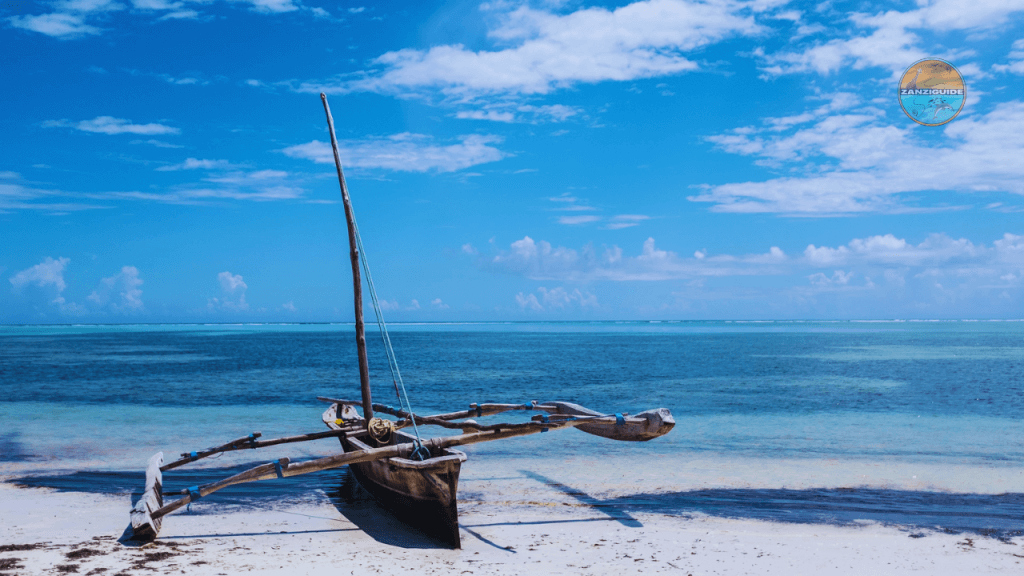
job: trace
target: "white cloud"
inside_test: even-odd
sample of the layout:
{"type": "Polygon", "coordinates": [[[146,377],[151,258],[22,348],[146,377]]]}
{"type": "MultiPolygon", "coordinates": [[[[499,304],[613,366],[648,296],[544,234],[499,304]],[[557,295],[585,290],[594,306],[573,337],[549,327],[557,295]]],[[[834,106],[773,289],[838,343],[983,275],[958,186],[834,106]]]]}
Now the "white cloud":
{"type": "Polygon", "coordinates": [[[181,131],[176,128],[156,123],[142,124],[133,124],[131,120],[115,118],[110,116],[100,116],[93,119],[76,122],[65,120],[46,121],[42,125],[46,127],[67,127],[87,132],[100,133],[111,135],[126,133],[144,135],[177,134],[181,131]]]}
{"type": "Polygon", "coordinates": [[[230,0],[232,1],[251,5],[251,9],[255,12],[269,14],[291,12],[300,9],[290,0],[230,0]]]}
{"type": "Polygon", "coordinates": [[[383,299],[378,302],[382,311],[414,311],[422,309],[417,299],[411,300],[409,305],[405,306],[401,305],[397,300],[389,300],[383,299]]]}
{"type": "Polygon", "coordinates": [[[150,139],[148,140],[134,140],[129,143],[134,144],[148,144],[160,148],[179,149],[185,147],[182,145],[177,145],[154,139],[150,139]]]}
{"type": "Polygon", "coordinates": [[[521,292],[515,296],[515,301],[521,310],[541,311],[543,308],[534,294],[525,294],[521,292]]]}
{"type": "Polygon", "coordinates": [[[242,275],[232,275],[229,271],[225,271],[218,274],[217,279],[225,293],[232,294],[240,290],[243,295],[247,289],[247,285],[244,281],[242,275]]]}
{"type": "Polygon", "coordinates": [[[243,190],[231,187],[221,188],[184,188],[176,189],[166,192],[141,192],[137,191],[119,192],[111,192],[86,195],[91,198],[106,199],[120,199],[150,201],[169,204],[190,205],[198,205],[207,204],[219,200],[242,200],[259,202],[293,200],[302,198],[304,191],[300,188],[282,185],[278,186],[255,187],[251,190],[243,190]]]}
{"type": "Polygon", "coordinates": [[[1000,263],[1013,265],[1024,264],[1024,246],[1020,241],[1021,237],[1009,234],[993,243],[993,249],[978,245],[965,238],[953,239],[943,234],[932,234],[917,246],[890,234],[851,240],[847,245],[833,248],[809,245],[804,253],[807,263],[817,266],[828,266],[850,264],[897,267],[934,267],[989,265],[1000,263]]]}
{"type": "Polygon", "coordinates": [[[145,307],[141,298],[142,290],[138,287],[143,284],[143,280],[139,277],[139,271],[133,266],[124,266],[119,273],[111,277],[102,279],[99,285],[86,299],[100,307],[109,307],[109,310],[116,312],[135,312],[140,311],[145,307]]]}
{"type": "Polygon", "coordinates": [[[999,104],[988,114],[960,118],[942,128],[943,137],[935,140],[925,138],[911,126],[903,128],[885,124],[881,116],[869,109],[864,113],[826,116],[816,123],[787,135],[769,135],[746,129],[710,139],[728,152],[756,156],[759,163],[776,167],[790,162],[808,175],[782,177],[760,182],[745,182],[703,187],[702,193],[689,197],[690,201],[714,203],[713,210],[723,212],[777,212],[791,214],[849,214],[869,212],[900,212],[957,208],[948,206],[922,207],[905,205],[898,195],[931,191],[986,192],[999,191],[1024,195],[1024,164],[1018,160],[1024,156],[1024,133],[1014,127],[1024,124],[1024,102],[1012,101],[999,104]],[[927,165],[927,170],[915,169],[927,165]]]}
{"type": "Polygon", "coordinates": [[[516,118],[514,113],[508,111],[486,110],[465,110],[456,113],[456,118],[463,119],[485,120],[509,123],[514,122],[516,118]]]}
{"type": "MultiPolygon", "coordinates": [[[[435,144],[431,137],[419,134],[403,133],[388,137],[364,140],[339,141],[339,151],[344,167],[375,168],[399,171],[424,172],[432,170],[439,172],[452,172],[476,165],[500,160],[506,155],[498,149],[489,145],[500,141],[499,137],[480,135],[460,136],[461,143],[442,145],[435,144]]],[[[289,147],[281,151],[291,157],[308,159],[318,163],[334,164],[333,152],[329,142],[313,141],[308,143],[289,147]]]]}
{"type": "Polygon", "coordinates": [[[432,309],[443,310],[451,308],[449,305],[443,302],[441,298],[438,298],[431,300],[430,305],[432,309]]]}
{"type": "Polygon", "coordinates": [[[657,249],[653,238],[648,238],[644,243],[640,254],[632,257],[623,255],[622,249],[617,246],[607,247],[601,254],[590,244],[579,251],[563,247],[554,247],[546,241],[535,241],[528,236],[511,244],[509,250],[500,251],[494,256],[481,255],[476,258],[476,263],[480,268],[494,272],[515,275],[537,280],[578,281],[608,280],[613,281],[656,281],[709,276],[716,276],[781,274],[785,272],[788,257],[775,246],[767,253],[739,257],[723,256],[684,258],[672,252],[657,249]]]}
{"type": "Polygon", "coordinates": [[[207,170],[232,168],[232,164],[226,160],[216,160],[204,159],[188,158],[183,162],[178,164],[163,166],[156,168],[157,171],[172,171],[202,169],[207,170]]]}
{"type": "MultiPolygon", "coordinates": [[[[53,7],[53,12],[43,14],[14,16],[5,19],[14,27],[43,34],[60,39],[72,39],[101,34],[105,31],[94,24],[110,20],[107,13],[127,9],[126,4],[113,0],[58,0],[41,3],[53,7]]],[[[130,0],[133,16],[155,17],[156,22],[170,20],[199,19],[204,15],[188,6],[190,4],[210,5],[216,0],[130,0]]],[[[302,10],[316,18],[334,20],[329,12],[319,7],[311,7],[292,0],[224,0],[225,3],[248,7],[251,12],[270,15],[289,13],[302,10]]],[[[206,83],[201,80],[187,78],[177,79],[169,77],[162,78],[171,83],[183,84],[206,83]]]]}
{"type": "Polygon", "coordinates": [[[904,12],[893,10],[871,14],[858,12],[850,14],[848,27],[851,31],[849,37],[833,39],[826,42],[818,42],[802,50],[768,55],[759,49],[755,54],[763,58],[765,64],[762,69],[769,75],[808,72],[828,74],[847,66],[857,69],[880,67],[891,71],[894,75],[900,73],[911,63],[929,55],[921,46],[921,37],[913,31],[947,32],[952,31],[983,31],[1003,26],[1016,14],[1024,10],[1024,3],[1020,0],[1000,0],[989,2],[962,2],[958,0],[923,0],[918,2],[918,8],[904,12]]]}
{"type": "MultiPolygon", "coordinates": [[[[221,200],[241,200],[259,202],[294,200],[301,199],[305,191],[291,182],[292,175],[287,172],[278,170],[256,170],[254,171],[230,171],[203,178],[206,183],[195,185],[180,185],[163,192],[147,192],[135,191],[92,193],[82,194],[90,198],[106,200],[135,200],[184,205],[199,205],[208,204],[221,200]]],[[[219,168],[236,167],[225,160],[199,160],[191,158],[180,164],[161,168],[166,171],[170,170],[215,169],[219,168]]]]}
{"type": "Polygon", "coordinates": [[[379,302],[379,307],[384,311],[390,311],[401,310],[401,305],[395,300],[389,301],[385,299],[381,299],[379,302]]]}
{"type": "Polygon", "coordinates": [[[520,310],[538,312],[544,311],[553,312],[562,311],[573,308],[585,309],[595,309],[599,307],[596,295],[576,289],[569,291],[562,287],[557,287],[550,289],[543,287],[539,287],[536,294],[519,292],[515,297],[516,303],[520,310]]]}
{"type": "Polygon", "coordinates": [[[158,20],[174,20],[193,19],[197,19],[200,17],[200,13],[194,10],[181,10],[179,11],[169,12],[161,16],[158,20]]]}
{"type": "Polygon", "coordinates": [[[857,238],[837,247],[808,245],[800,257],[790,257],[776,245],[761,254],[709,256],[707,250],[697,250],[691,259],[657,247],[653,238],[646,239],[639,254],[627,257],[617,245],[604,249],[602,253],[589,244],[579,251],[534,240],[527,236],[494,255],[475,255],[475,262],[481,269],[539,280],[574,281],[655,281],[709,277],[794,274],[807,270],[844,267],[850,271],[828,278],[834,283],[846,283],[854,272],[875,274],[885,270],[912,270],[963,275],[988,274],[995,271],[1004,274],[1024,269],[1024,236],[1007,233],[988,246],[963,238],[955,239],[943,234],[932,234],[916,245],[890,234],[857,238]]]}
{"type": "Polygon", "coordinates": [[[60,39],[71,39],[78,38],[88,35],[98,35],[102,33],[101,29],[85,23],[83,15],[63,13],[47,13],[49,14],[13,16],[8,20],[13,27],[33,31],[60,39]]]}
{"type": "MultiPolygon", "coordinates": [[[[488,93],[543,94],[579,83],[622,81],[675,74],[697,69],[699,65],[684,55],[732,36],[758,34],[762,29],[751,16],[739,15],[748,7],[730,2],[688,2],[681,0],[647,0],[610,10],[598,7],[584,8],[568,14],[558,14],[521,5],[496,16],[500,23],[487,34],[496,43],[507,48],[475,51],[460,45],[436,46],[427,50],[406,49],[385,53],[372,63],[380,69],[358,79],[343,78],[327,82],[306,82],[296,89],[306,92],[335,92],[369,91],[389,93],[419,93],[437,91],[447,96],[464,99],[488,93]]],[[[497,3],[488,7],[498,10],[509,10],[509,4],[497,3]]]]}
{"type": "MultiPolygon", "coordinates": [[[[281,180],[289,177],[289,173],[285,171],[267,169],[248,172],[233,172],[218,176],[205,178],[206,181],[225,184],[244,185],[249,185],[274,180],[281,180]]],[[[217,166],[231,166],[226,164],[217,164],[217,166]]]]}
{"type": "Polygon", "coordinates": [[[65,268],[70,261],[68,258],[61,257],[56,260],[47,256],[42,262],[30,268],[20,271],[9,279],[14,291],[18,292],[29,286],[33,286],[53,291],[55,301],[63,302],[62,292],[67,288],[63,275],[65,268]]]}
{"type": "Polygon", "coordinates": [[[613,230],[631,227],[639,225],[642,221],[650,219],[650,217],[645,215],[638,215],[625,214],[612,217],[610,222],[604,226],[604,228],[613,230]]]}
{"type": "Polygon", "coordinates": [[[563,216],[559,218],[559,224],[576,225],[594,222],[600,220],[601,218],[597,216],[584,215],[580,216],[563,216]]]}
{"type": "Polygon", "coordinates": [[[296,306],[294,304],[292,300],[288,302],[281,305],[281,308],[290,312],[296,312],[297,310],[296,306]]]}
{"type": "Polygon", "coordinates": [[[574,116],[580,115],[583,111],[577,107],[555,104],[557,105],[544,105],[540,106],[528,105],[521,105],[516,108],[520,112],[527,113],[532,115],[535,122],[545,119],[554,122],[563,122],[574,116]]]}
{"type": "Polygon", "coordinates": [[[826,286],[838,286],[847,285],[853,276],[853,272],[846,273],[841,270],[836,270],[831,277],[829,277],[822,273],[817,273],[813,274],[808,277],[811,284],[813,285],[825,287],[826,286]]]}
{"type": "Polygon", "coordinates": [[[1020,75],[1024,75],[1024,37],[1015,41],[1008,56],[1009,63],[1004,65],[1002,64],[994,64],[992,67],[993,70],[999,72],[1008,72],[1020,75]]]}
{"type": "Polygon", "coordinates": [[[15,183],[10,184],[2,183],[0,187],[0,210],[37,210],[42,211],[65,212],[107,208],[108,206],[75,202],[63,202],[39,201],[45,199],[49,199],[60,196],[74,196],[63,192],[54,190],[45,190],[27,187],[21,184],[15,183]]]}
{"type": "Polygon", "coordinates": [[[536,106],[527,104],[517,104],[511,100],[489,105],[482,109],[463,110],[456,112],[455,117],[461,119],[470,119],[494,121],[507,123],[520,122],[527,122],[537,124],[544,122],[562,122],[574,116],[581,115],[583,110],[576,107],[557,104],[536,106]]]}
{"type": "Polygon", "coordinates": [[[235,275],[227,271],[217,274],[217,280],[221,287],[223,293],[222,298],[209,298],[207,304],[207,310],[211,312],[237,312],[249,310],[249,305],[246,301],[245,297],[248,286],[244,281],[242,275],[235,275]]]}

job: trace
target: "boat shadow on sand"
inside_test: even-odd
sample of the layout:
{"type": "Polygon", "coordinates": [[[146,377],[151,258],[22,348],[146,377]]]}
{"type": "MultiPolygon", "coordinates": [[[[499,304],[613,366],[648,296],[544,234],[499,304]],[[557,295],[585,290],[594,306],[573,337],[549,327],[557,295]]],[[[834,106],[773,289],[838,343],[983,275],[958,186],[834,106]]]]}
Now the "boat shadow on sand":
{"type": "MultiPolygon", "coordinates": [[[[557,491],[598,514],[594,518],[572,519],[553,515],[550,521],[528,522],[539,524],[586,522],[616,522],[626,527],[640,528],[643,513],[686,518],[703,515],[728,518],[804,524],[858,525],[866,521],[896,526],[916,537],[934,531],[953,533],[967,532],[1002,539],[1024,535],[1024,493],[991,494],[951,493],[867,488],[787,489],[725,488],[625,495],[611,498],[596,496],[573,486],[531,471],[521,470],[521,483],[557,491]]],[[[374,500],[345,468],[288,479],[236,485],[194,505],[191,514],[216,514],[234,510],[276,508],[309,501],[324,493],[343,517],[377,541],[405,548],[436,548],[444,545],[418,530],[401,522],[374,500]]],[[[139,472],[103,471],[79,471],[68,474],[30,476],[7,480],[20,487],[49,488],[64,492],[107,494],[131,494],[132,504],[140,498],[144,476],[139,472]]],[[[174,498],[181,488],[220,479],[248,466],[208,468],[169,474],[165,481],[165,498],[174,498]]],[[[489,526],[514,525],[520,522],[477,523],[460,521],[461,529],[481,541],[502,548],[478,534],[476,529],[489,526]]],[[[487,497],[482,493],[478,499],[486,503],[487,497]]]]}
{"type": "Polygon", "coordinates": [[[1024,535],[1024,493],[989,494],[953,493],[864,488],[764,489],[723,488],[633,495],[601,499],[536,473],[520,470],[523,475],[565,494],[628,527],[643,527],[630,513],[642,513],[684,517],[701,515],[785,523],[854,526],[872,523],[894,526],[909,532],[911,537],[921,537],[932,531],[951,533],[974,533],[1003,540],[1024,535]]]}
{"type": "Polygon", "coordinates": [[[423,532],[403,522],[376,501],[370,493],[360,486],[353,474],[345,467],[328,483],[322,487],[331,502],[342,516],[373,539],[379,542],[403,548],[446,548],[447,546],[423,532]]]}

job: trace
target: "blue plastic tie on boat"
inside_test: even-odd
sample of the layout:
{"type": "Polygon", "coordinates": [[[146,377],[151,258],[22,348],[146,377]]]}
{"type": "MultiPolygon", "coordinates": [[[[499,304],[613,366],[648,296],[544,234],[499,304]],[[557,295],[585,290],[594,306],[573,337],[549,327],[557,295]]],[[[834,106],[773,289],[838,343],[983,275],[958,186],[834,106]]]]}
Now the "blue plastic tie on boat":
{"type": "Polygon", "coordinates": [[[479,404],[478,407],[476,409],[476,416],[478,417],[482,417],[483,415],[482,408],[479,407],[479,404]]]}
{"type": "Polygon", "coordinates": [[[524,403],[523,407],[524,406],[526,410],[533,410],[534,408],[535,407],[531,404],[533,403],[524,403]]]}
{"type": "Polygon", "coordinates": [[[415,460],[422,461],[430,458],[430,454],[428,449],[420,443],[418,443],[418,447],[411,453],[410,457],[415,460]]]}
{"type": "Polygon", "coordinates": [[[279,478],[284,478],[282,464],[281,466],[280,460],[276,460],[272,463],[274,464],[278,479],[279,478]]]}
{"type": "Polygon", "coordinates": [[[625,420],[622,414],[621,413],[617,413],[615,414],[616,420],[616,425],[623,425],[625,424],[625,420]]]}
{"type": "Polygon", "coordinates": [[[190,454],[190,458],[193,460],[197,459],[198,455],[196,451],[192,451],[190,454]]]}
{"type": "MultiPolygon", "coordinates": [[[[541,418],[541,422],[545,424],[549,423],[549,419],[547,415],[545,413],[541,418]]],[[[548,432],[549,428],[548,427],[545,427],[541,428],[541,433],[548,432]]]]}
{"type": "Polygon", "coordinates": [[[250,444],[250,448],[254,449],[256,448],[255,443],[255,435],[251,433],[248,437],[248,439],[250,444]]]}
{"type": "Polygon", "coordinates": [[[187,489],[190,497],[192,501],[199,500],[202,496],[198,486],[192,486],[187,489]]]}

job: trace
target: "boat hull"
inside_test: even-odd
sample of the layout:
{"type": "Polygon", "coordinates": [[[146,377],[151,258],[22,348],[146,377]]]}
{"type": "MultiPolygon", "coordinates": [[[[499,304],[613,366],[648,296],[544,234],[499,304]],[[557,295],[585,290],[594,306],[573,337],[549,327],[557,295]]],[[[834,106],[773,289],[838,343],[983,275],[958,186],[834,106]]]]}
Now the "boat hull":
{"type": "MultiPolygon", "coordinates": [[[[461,547],[458,523],[457,491],[461,465],[466,459],[465,453],[452,449],[445,449],[422,462],[403,458],[390,458],[354,464],[348,466],[358,482],[384,507],[402,521],[455,548],[461,547]]],[[[341,444],[345,452],[366,450],[378,446],[371,446],[368,435],[362,434],[352,437],[340,437],[341,444]]],[[[414,440],[413,436],[397,431],[390,444],[410,443],[414,440]]],[[[332,414],[325,413],[324,419],[328,426],[336,425],[332,414]]]]}

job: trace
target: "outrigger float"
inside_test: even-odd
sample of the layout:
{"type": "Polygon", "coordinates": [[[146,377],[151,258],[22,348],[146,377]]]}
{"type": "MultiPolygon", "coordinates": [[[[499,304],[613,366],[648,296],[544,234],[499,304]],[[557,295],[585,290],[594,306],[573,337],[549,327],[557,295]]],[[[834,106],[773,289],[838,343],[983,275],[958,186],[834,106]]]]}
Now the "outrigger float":
{"type": "Polygon", "coordinates": [[[354,292],[356,338],[361,392],[361,401],[317,397],[330,405],[321,417],[328,430],[264,441],[258,431],[216,447],[181,454],[180,458],[164,465],[162,451],[151,457],[147,466],[145,491],[130,512],[134,540],[152,540],[157,537],[165,516],[213,493],[236,484],[296,476],[348,465],[355,478],[380,504],[401,519],[455,548],[460,548],[457,502],[458,475],[468,456],[454,447],[570,428],[614,440],[647,441],[670,432],[675,423],[669,409],[660,408],[631,415],[625,413],[605,414],[569,402],[531,402],[520,404],[469,404],[468,409],[423,417],[412,412],[370,274],[341,165],[332,117],[326,96],[322,95],[347,221],[354,292]],[[161,473],[224,452],[324,439],[337,437],[343,450],[341,454],[298,462],[285,458],[257,466],[219,481],[182,490],[178,499],[165,504],[161,473]],[[374,403],[371,396],[362,305],[361,263],[386,351],[400,408],[374,403]],[[480,424],[473,419],[518,410],[539,411],[528,422],[480,424]],[[422,439],[418,426],[433,426],[462,431],[459,435],[422,439]],[[380,418],[377,413],[393,416],[396,420],[380,418]],[[411,427],[413,434],[402,431],[411,427]]]}

